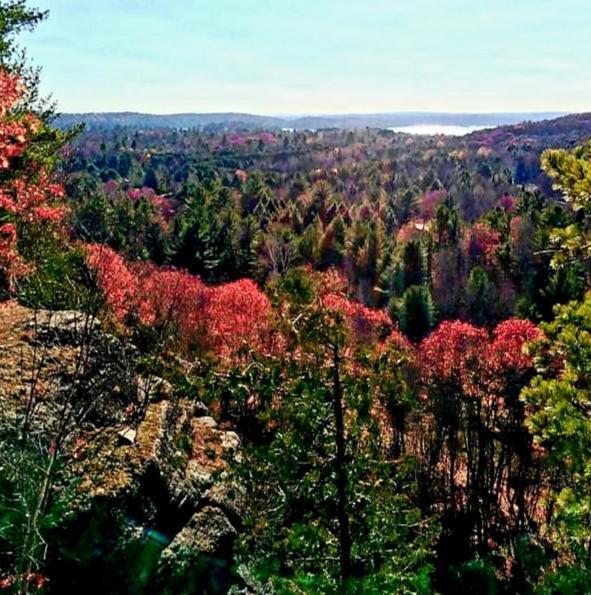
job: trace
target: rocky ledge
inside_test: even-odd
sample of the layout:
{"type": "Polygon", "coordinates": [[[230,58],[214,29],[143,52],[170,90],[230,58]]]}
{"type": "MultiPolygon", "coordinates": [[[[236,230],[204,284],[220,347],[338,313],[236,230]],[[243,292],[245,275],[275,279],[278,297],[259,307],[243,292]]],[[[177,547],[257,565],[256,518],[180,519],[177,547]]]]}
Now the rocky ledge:
{"type": "MultiPolygon", "coordinates": [[[[94,376],[84,391],[84,398],[98,399],[71,447],[72,472],[79,479],[71,506],[63,518],[69,533],[82,535],[89,527],[123,518],[129,529],[130,539],[140,546],[147,542],[155,543],[159,551],[158,564],[165,573],[190,559],[199,560],[203,567],[202,585],[210,585],[205,592],[216,592],[220,585],[238,582],[230,573],[233,543],[240,530],[244,503],[243,493],[230,474],[231,463],[239,458],[239,439],[237,433],[221,430],[201,402],[177,395],[172,387],[160,378],[147,378],[135,373],[133,349],[102,330],[100,323],[76,312],[34,312],[15,303],[7,303],[0,308],[0,408],[4,420],[18,417],[19,407],[28,394],[35,375],[53,380],[61,376],[60,391],[72,376],[89,322],[94,330],[85,369],[94,376]],[[136,417],[122,414],[128,408],[144,408],[136,417]],[[110,511],[107,519],[97,520],[104,510],[110,511]],[[43,362],[38,359],[43,350],[43,362]]],[[[37,416],[44,424],[52,423],[56,413],[48,402],[39,402],[37,416]]],[[[99,527],[95,548],[103,553],[110,545],[100,537],[105,531],[99,527]]],[[[59,559],[52,562],[67,567],[69,560],[59,559]]]]}

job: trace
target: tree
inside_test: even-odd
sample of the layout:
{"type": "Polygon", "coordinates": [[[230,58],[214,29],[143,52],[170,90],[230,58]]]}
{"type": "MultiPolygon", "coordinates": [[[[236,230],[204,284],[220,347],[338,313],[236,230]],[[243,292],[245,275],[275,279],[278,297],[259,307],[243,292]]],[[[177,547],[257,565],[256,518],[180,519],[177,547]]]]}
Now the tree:
{"type": "Polygon", "coordinates": [[[284,226],[273,225],[267,230],[263,247],[263,257],[268,264],[272,275],[281,274],[293,265],[297,259],[298,255],[297,245],[292,231],[284,226]]]}
{"type": "Polygon", "coordinates": [[[15,37],[24,30],[33,30],[47,15],[47,11],[41,11],[37,9],[27,7],[25,0],[5,0],[0,3],[0,64],[5,68],[15,67],[14,63],[18,49],[15,41],[15,37]]]}
{"type": "Polygon", "coordinates": [[[552,178],[554,188],[562,193],[564,198],[578,216],[576,221],[562,229],[555,229],[550,239],[554,249],[552,263],[555,268],[563,267],[568,261],[579,260],[585,264],[589,276],[589,260],[591,256],[590,228],[591,206],[591,142],[586,145],[577,147],[571,151],[560,149],[547,150],[543,154],[541,160],[542,169],[552,178]]]}
{"type": "MultiPolygon", "coordinates": [[[[4,68],[0,68],[0,252],[0,268],[2,291],[14,291],[16,280],[32,270],[43,258],[44,252],[58,230],[57,224],[61,222],[67,210],[62,200],[64,193],[62,186],[51,182],[51,167],[54,161],[53,152],[65,137],[53,133],[42,120],[29,110],[18,105],[25,95],[21,77],[17,74],[11,74],[4,68]]],[[[6,27],[20,29],[11,19],[15,17],[8,15],[6,27]]],[[[3,9],[11,13],[18,8],[12,5],[9,9],[0,5],[0,17],[3,9]]]]}
{"type": "MultiPolygon", "coordinates": [[[[517,542],[540,514],[540,499],[543,492],[540,461],[536,459],[531,437],[524,427],[524,411],[519,399],[520,390],[527,385],[534,373],[533,358],[524,351],[525,344],[540,338],[540,331],[530,321],[508,320],[497,326],[490,336],[487,331],[459,321],[444,322],[420,344],[421,380],[426,390],[428,415],[422,419],[433,419],[433,427],[425,429],[429,435],[426,468],[432,467],[427,479],[432,506],[443,506],[443,526],[440,554],[445,569],[469,560],[474,555],[485,556],[496,544],[517,542]],[[439,482],[444,483],[439,502],[435,485],[439,482]]],[[[516,563],[512,575],[506,576],[519,592],[524,587],[516,563]]]]}
{"type": "Polygon", "coordinates": [[[413,285],[422,285],[426,279],[425,255],[422,244],[414,239],[405,244],[403,251],[402,258],[404,281],[404,290],[413,285]]]}
{"type": "Polygon", "coordinates": [[[242,215],[256,214],[261,218],[265,218],[272,214],[275,208],[272,192],[267,185],[263,177],[260,173],[256,172],[249,176],[242,189],[241,201],[242,211],[242,215]]]}
{"type": "Polygon", "coordinates": [[[18,46],[17,38],[20,33],[32,30],[43,20],[47,17],[48,12],[27,6],[26,0],[1,0],[0,5],[0,70],[19,76],[24,84],[23,94],[20,101],[24,108],[36,111],[38,116],[44,121],[48,121],[53,115],[52,106],[40,98],[38,88],[40,72],[38,68],[28,66],[26,52],[18,46]]]}
{"type": "Polygon", "coordinates": [[[87,266],[92,274],[96,285],[104,295],[105,304],[117,321],[124,323],[138,322],[143,325],[157,327],[176,337],[178,346],[187,349],[194,347],[211,351],[223,361],[232,362],[240,358],[242,354],[257,351],[270,353],[276,346],[271,328],[271,304],[266,295],[260,291],[253,281],[245,279],[216,286],[206,286],[199,278],[184,271],[148,264],[130,265],[117,253],[105,245],[89,244],[85,249],[87,266]]]}
{"type": "Polygon", "coordinates": [[[545,336],[535,349],[539,359],[539,373],[522,393],[527,412],[527,424],[539,449],[546,454],[546,463],[552,478],[549,507],[553,511],[547,530],[551,543],[559,555],[559,572],[568,572],[568,566],[579,569],[579,580],[586,581],[591,571],[591,491],[588,478],[591,471],[591,378],[591,296],[587,295],[583,302],[557,307],[555,321],[543,325],[545,336]]]}
{"type": "Polygon", "coordinates": [[[435,307],[429,290],[426,286],[411,285],[404,293],[396,305],[396,315],[401,329],[411,340],[416,341],[420,340],[426,336],[433,327],[435,322],[435,307]]]}
{"type": "Polygon", "coordinates": [[[345,248],[345,240],[346,228],[341,217],[337,215],[326,228],[318,246],[318,264],[320,268],[326,268],[340,265],[344,256],[345,248]]]}
{"type": "Polygon", "coordinates": [[[482,267],[474,267],[470,273],[466,289],[467,293],[467,303],[471,321],[478,326],[489,325],[496,321],[496,312],[497,308],[496,297],[496,290],[494,286],[491,282],[487,273],[482,267]]]}
{"type": "Polygon", "coordinates": [[[460,235],[460,213],[454,198],[447,194],[437,205],[435,212],[435,218],[434,222],[435,230],[439,244],[448,244],[453,245],[458,242],[460,235]]]}
{"type": "Polygon", "coordinates": [[[352,308],[341,301],[331,301],[301,290],[301,283],[290,282],[286,287],[298,288],[292,301],[283,296],[286,329],[290,338],[285,357],[256,361],[261,370],[259,381],[273,381],[273,389],[250,384],[254,393],[275,395],[260,411],[260,419],[267,422],[269,437],[249,446],[242,471],[247,483],[250,505],[241,558],[261,581],[270,584],[280,592],[390,592],[428,592],[430,568],[427,559],[435,528],[428,519],[422,519],[410,501],[412,478],[405,475],[405,462],[384,459],[384,436],[373,398],[379,385],[384,399],[392,397],[389,392],[396,384],[381,385],[378,372],[383,366],[352,355],[360,348],[363,353],[377,338],[358,341],[352,337],[347,317],[352,308]]]}

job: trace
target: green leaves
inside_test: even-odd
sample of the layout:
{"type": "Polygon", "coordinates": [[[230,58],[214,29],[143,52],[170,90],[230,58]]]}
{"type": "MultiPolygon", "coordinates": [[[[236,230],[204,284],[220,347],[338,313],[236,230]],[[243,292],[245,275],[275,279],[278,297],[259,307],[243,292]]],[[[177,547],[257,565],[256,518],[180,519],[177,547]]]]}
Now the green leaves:
{"type": "Polygon", "coordinates": [[[571,203],[576,210],[589,208],[591,199],[591,142],[584,146],[580,146],[571,151],[560,149],[551,149],[544,152],[541,158],[542,169],[554,180],[554,187],[563,193],[566,200],[571,203]]]}
{"type": "Polygon", "coordinates": [[[563,229],[555,229],[550,238],[550,243],[554,253],[551,264],[555,268],[559,268],[569,262],[580,260],[587,263],[591,257],[591,247],[588,222],[591,215],[591,142],[584,146],[580,146],[571,151],[560,149],[547,150],[542,154],[541,161],[542,168],[553,180],[553,187],[562,193],[565,199],[571,206],[574,212],[578,214],[576,223],[569,225],[563,229]]]}
{"type": "Polygon", "coordinates": [[[247,487],[249,506],[238,559],[256,578],[280,593],[357,593],[390,592],[403,593],[430,592],[428,561],[437,531],[436,525],[413,505],[414,467],[402,454],[403,444],[391,445],[397,459],[391,458],[378,403],[382,402],[401,424],[396,439],[404,434],[404,413],[412,398],[401,362],[405,360],[400,347],[394,343],[374,355],[362,349],[353,360],[341,352],[346,338],[341,317],[324,310],[311,296],[305,277],[292,273],[278,283],[278,289],[293,298],[288,314],[296,320],[295,347],[280,359],[263,358],[255,376],[251,368],[228,375],[228,394],[240,394],[247,385],[251,400],[258,403],[256,422],[249,424],[260,432],[250,433],[239,475],[247,487]],[[345,508],[350,529],[352,575],[341,582],[341,520],[339,516],[339,474],[345,469],[345,508]],[[338,394],[342,394],[345,444],[344,459],[339,463],[338,426],[334,405],[335,391],[334,349],[340,354],[338,394]]]}
{"type": "Polygon", "coordinates": [[[555,477],[550,498],[555,502],[555,512],[548,528],[554,546],[562,556],[585,558],[589,555],[589,541],[591,537],[591,441],[591,294],[581,303],[573,303],[556,309],[556,320],[543,328],[547,336],[536,348],[539,374],[521,396],[526,405],[528,427],[534,436],[535,441],[547,455],[547,463],[551,474],[555,477]]]}

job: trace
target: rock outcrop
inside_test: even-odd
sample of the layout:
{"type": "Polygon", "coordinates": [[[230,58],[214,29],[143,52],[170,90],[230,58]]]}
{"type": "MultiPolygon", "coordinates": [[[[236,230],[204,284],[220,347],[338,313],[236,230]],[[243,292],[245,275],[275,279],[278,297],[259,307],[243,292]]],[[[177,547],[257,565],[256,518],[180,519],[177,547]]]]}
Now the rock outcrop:
{"type": "MultiPolygon", "coordinates": [[[[216,573],[216,583],[234,581],[229,572],[233,543],[241,527],[244,499],[240,486],[231,478],[231,463],[239,458],[239,438],[235,433],[220,429],[203,404],[180,394],[164,379],[137,374],[135,362],[136,350],[102,330],[100,322],[75,312],[34,312],[10,302],[0,308],[0,404],[3,414],[18,417],[19,407],[29,392],[36,368],[40,377],[51,378],[62,392],[69,382],[79,382],[81,399],[93,400],[97,407],[91,407],[69,448],[73,474],[79,479],[72,505],[63,520],[78,531],[96,521],[96,510],[106,508],[119,511],[131,528],[130,539],[140,541],[156,537],[161,550],[160,565],[164,573],[186,562],[187,554],[210,561],[216,573]],[[87,350],[83,371],[76,378],[82,348],[87,350]],[[220,564],[226,569],[227,577],[220,579],[220,564]],[[86,335],[89,323],[92,327],[91,341],[86,335]],[[44,354],[43,362],[38,361],[41,350],[44,354]]],[[[39,419],[54,415],[52,408],[40,401],[38,407],[46,407],[39,419]]]]}

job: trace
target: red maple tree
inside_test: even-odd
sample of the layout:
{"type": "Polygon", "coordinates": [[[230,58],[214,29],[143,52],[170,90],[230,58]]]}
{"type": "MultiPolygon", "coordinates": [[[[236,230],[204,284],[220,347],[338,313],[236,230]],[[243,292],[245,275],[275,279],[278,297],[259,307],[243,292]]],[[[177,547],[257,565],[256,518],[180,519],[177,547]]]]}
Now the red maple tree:
{"type": "Polygon", "coordinates": [[[61,200],[65,193],[60,185],[52,183],[50,174],[44,166],[34,162],[22,168],[18,162],[34,141],[36,135],[42,127],[42,122],[32,113],[19,111],[18,104],[25,90],[19,78],[0,68],[0,170],[3,170],[3,181],[0,186],[0,268],[6,280],[9,289],[13,290],[16,279],[31,269],[18,252],[19,234],[26,225],[42,226],[46,229],[61,221],[67,210],[61,200]]]}

